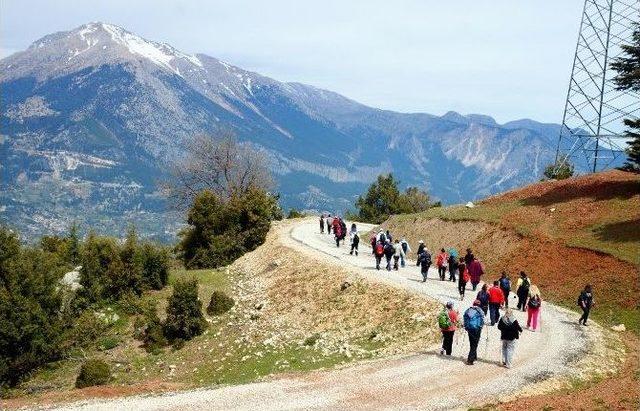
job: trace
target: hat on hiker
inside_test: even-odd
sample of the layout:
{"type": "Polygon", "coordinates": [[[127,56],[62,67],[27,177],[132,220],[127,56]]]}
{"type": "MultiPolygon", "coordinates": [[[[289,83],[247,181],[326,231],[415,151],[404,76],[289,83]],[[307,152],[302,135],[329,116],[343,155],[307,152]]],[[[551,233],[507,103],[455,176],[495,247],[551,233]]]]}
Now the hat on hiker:
{"type": "Polygon", "coordinates": [[[450,309],[453,308],[454,304],[452,301],[448,301],[446,304],[446,307],[450,309]]]}
{"type": "Polygon", "coordinates": [[[473,306],[479,306],[481,305],[481,301],[479,299],[476,299],[475,301],[474,299],[473,306]]]}
{"type": "Polygon", "coordinates": [[[422,244],[425,242],[423,240],[418,240],[420,241],[417,243],[422,244]]]}

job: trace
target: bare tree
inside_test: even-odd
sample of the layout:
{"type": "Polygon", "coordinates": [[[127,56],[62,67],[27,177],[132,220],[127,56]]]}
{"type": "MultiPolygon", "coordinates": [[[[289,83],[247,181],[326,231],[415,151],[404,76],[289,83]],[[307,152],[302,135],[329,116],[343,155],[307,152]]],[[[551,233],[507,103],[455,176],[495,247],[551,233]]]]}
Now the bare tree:
{"type": "Polygon", "coordinates": [[[226,199],[234,195],[241,195],[253,188],[258,188],[269,190],[273,185],[273,180],[264,154],[247,144],[239,143],[231,132],[225,131],[214,137],[207,135],[197,135],[187,142],[184,156],[173,165],[171,172],[172,178],[164,186],[174,206],[180,209],[188,207],[198,193],[204,190],[209,190],[221,198],[226,199]]]}

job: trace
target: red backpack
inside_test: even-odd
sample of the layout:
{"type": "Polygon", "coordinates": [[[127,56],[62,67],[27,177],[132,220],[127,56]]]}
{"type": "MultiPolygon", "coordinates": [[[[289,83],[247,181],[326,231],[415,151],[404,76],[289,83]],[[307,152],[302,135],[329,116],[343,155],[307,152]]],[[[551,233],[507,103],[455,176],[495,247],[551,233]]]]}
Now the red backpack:
{"type": "Polygon", "coordinates": [[[379,256],[384,254],[384,247],[381,242],[378,242],[375,247],[375,254],[379,256]]]}

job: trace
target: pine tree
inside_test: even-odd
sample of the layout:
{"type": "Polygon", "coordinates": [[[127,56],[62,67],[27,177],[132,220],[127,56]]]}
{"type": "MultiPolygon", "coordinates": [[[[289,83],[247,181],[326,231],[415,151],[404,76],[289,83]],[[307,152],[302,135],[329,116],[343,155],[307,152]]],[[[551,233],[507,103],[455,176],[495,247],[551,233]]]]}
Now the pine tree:
{"type": "MultiPolygon", "coordinates": [[[[640,23],[634,23],[635,28],[632,38],[632,43],[627,45],[622,46],[623,52],[623,56],[618,58],[612,63],[611,67],[618,72],[615,80],[618,90],[628,90],[636,92],[640,91],[640,23]]],[[[625,119],[624,124],[629,127],[627,133],[632,139],[627,150],[628,159],[621,168],[622,170],[640,173],[640,119],[625,119]]]]}

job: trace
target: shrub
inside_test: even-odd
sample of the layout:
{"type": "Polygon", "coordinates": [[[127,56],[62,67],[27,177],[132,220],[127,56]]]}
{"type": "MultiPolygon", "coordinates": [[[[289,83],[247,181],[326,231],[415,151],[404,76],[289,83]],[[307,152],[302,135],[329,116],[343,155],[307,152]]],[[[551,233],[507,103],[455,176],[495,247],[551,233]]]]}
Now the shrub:
{"type": "Polygon", "coordinates": [[[196,279],[177,281],[174,285],[173,292],[168,301],[168,305],[166,310],[167,316],[164,327],[164,334],[168,340],[173,341],[179,338],[187,341],[200,334],[204,331],[206,324],[202,311],[202,303],[198,298],[198,284],[196,279]]]}
{"type": "Polygon", "coordinates": [[[104,320],[97,317],[96,313],[92,310],[86,310],[79,315],[72,323],[72,327],[68,334],[68,338],[66,338],[72,346],[85,347],[93,343],[98,338],[102,336],[109,326],[104,320]]]}
{"type": "Polygon", "coordinates": [[[207,313],[210,315],[219,315],[224,313],[228,311],[233,307],[235,303],[233,299],[229,296],[223,292],[216,290],[212,294],[209,304],[207,308],[207,313]]]}
{"type": "Polygon", "coordinates": [[[82,366],[75,383],[76,388],[83,388],[92,386],[103,385],[109,382],[111,375],[109,365],[104,361],[96,359],[92,359],[86,361],[82,366]]]}
{"type": "Polygon", "coordinates": [[[108,336],[101,338],[98,343],[98,346],[99,350],[104,351],[112,349],[118,346],[120,342],[116,337],[112,336],[108,336]]]}
{"type": "Polygon", "coordinates": [[[314,346],[316,343],[320,338],[321,337],[319,333],[316,333],[306,338],[303,343],[304,346],[314,346]]]}
{"type": "Polygon", "coordinates": [[[23,247],[15,233],[0,226],[0,385],[15,385],[32,370],[47,362],[60,358],[63,351],[63,334],[68,322],[68,316],[60,310],[63,300],[62,289],[57,285],[64,272],[64,263],[53,254],[35,248],[23,247]]]}
{"type": "Polygon", "coordinates": [[[298,210],[294,208],[291,208],[288,213],[287,218],[289,219],[298,218],[302,218],[307,216],[307,214],[298,210]]]}
{"type": "Polygon", "coordinates": [[[562,158],[559,162],[547,165],[543,173],[545,178],[549,179],[553,179],[560,180],[569,178],[573,176],[574,172],[574,166],[566,159],[562,160],[562,158]]]}
{"type": "Polygon", "coordinates": [[[240,195],[234,195],[224,201],[208,190],[197,195],[188,213],[188,223],[190,227],[181,232],[181,240],[177,248],[178,253],[186,268],[213,268],[229,264],[246,252],[253,250],[264,242],[272,220],[280,217],[281,213],[276,198],[263,190],[252,189],[240,195]]]}
{"type": "Polygon", "coordinates": [[[168,282],[169,272],[169,256],[167,250],[157,246],[147,243],[146,243],[141,246],[139,251],[142,257],[143,265],[143,271],[142,276],[145,289],[149,289],[160,290],[166,286],[168,282]]]}
{"type": "Polygon", "coordinates": [[[164,347],[167,345],[167,340],[164,335],[164,330],[163,325],[156,313],[154,307],[153,311],[145,313],[145,321],[143,339],[143,344],[146,350],[151,353],[156,354],[164,347]]]}

